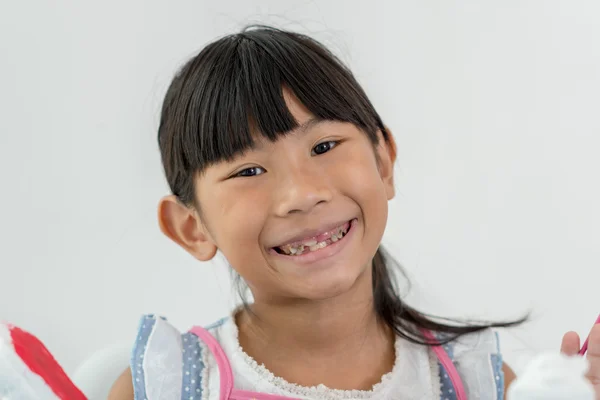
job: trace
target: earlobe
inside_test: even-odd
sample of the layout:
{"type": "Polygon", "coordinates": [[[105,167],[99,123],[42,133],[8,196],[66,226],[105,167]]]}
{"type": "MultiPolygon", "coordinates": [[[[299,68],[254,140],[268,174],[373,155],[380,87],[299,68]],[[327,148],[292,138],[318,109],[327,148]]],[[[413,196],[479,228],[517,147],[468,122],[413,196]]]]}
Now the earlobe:
{"type": "Polygon", "coordinates": [[[196,210],[181,203],[174,195],[162,197],[158,207],[158,220],[161,231],[168,237],[183,248],[200,261],[207,261],[213,258],[217,251],[217,247],[201,220],[196,210]]]}

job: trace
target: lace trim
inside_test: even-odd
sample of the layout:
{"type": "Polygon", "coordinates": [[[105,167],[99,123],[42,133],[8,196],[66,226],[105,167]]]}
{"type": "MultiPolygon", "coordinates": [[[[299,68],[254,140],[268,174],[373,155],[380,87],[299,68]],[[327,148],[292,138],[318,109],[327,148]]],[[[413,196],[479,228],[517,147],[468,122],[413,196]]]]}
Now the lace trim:
{"type": "Polygon", "coordinates": [[[279,389],[297,396],[312,397],[316,395],[326,395],[329,397],[337,399],[368,399],[375,398],[374,395],[388,388],[393,376],[398,375],[398,368],[400,364],[398,360],[401,353],[402,341],[397,336],[395,342],[395,361],[393,369],[389,372],[382,376],[381,381],[373,386],[371,390],[367,391],[363,390],[343,390],[330,388],[322,384],[317,386],[308,387],[288,382],[284,379],[276,376],[262,364],[258,364],[255,360],[242,349],[239,343],[239,332],[233,316],[224,324],[223,328],[231,330],[235,355],[240,357],[246,365],[262,378],[275,386],[279,389]]]}

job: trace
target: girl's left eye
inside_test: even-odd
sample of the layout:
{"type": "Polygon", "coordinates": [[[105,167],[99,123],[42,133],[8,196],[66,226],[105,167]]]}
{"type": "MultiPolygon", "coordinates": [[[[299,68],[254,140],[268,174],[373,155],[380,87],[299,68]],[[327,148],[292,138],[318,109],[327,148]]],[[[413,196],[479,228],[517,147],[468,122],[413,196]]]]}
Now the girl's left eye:
{"type": "Polygon", "coordinates": [[[339,143],[336,141],[326,141],[328,142],[323,142],[316,145],[312,150],[312,154],[315,155],[320,155],[325,153],[329,151],[335,147],[339,143]]]}
{"type": "Polygon", "coordinates": [[[260,175],[264,173],[265,171],[263,168],[259,167],[251,167],[240,171],[233,176],[236,177],[250,177],[260,175]]]}

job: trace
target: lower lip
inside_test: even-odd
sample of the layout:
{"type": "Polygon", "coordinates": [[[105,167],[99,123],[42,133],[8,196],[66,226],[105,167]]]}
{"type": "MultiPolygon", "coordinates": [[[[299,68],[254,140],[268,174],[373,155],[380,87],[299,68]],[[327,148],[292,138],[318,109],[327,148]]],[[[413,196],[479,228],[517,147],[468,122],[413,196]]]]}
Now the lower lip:
{"type": "Polygon", "coordinates": [[[292,261],[301,264],[311,264],[331,257],[342,251],[343,249],[353,236],[357,222],[357,219],[351,220],[349,229],[342,239],[341,239],[336,242],[332,243],[324,248],[309,252],[296,256],[292,256],[279,253],[272,248],[269,252],[273,255],[281,258],[287,261],[292,261]]]}

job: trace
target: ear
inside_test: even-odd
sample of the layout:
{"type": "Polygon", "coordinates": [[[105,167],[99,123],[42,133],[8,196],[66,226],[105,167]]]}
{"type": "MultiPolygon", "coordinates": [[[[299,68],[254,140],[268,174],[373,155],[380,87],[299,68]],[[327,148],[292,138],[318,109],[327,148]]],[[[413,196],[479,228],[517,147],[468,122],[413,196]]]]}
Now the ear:
{"type": "Polygon", "coordinates": [[[396,159],[396,144],[390,130],[385,126],[387,141],[380,130],[378,133],[379,139],[378,149],[379,167],[381,178],[385,186],[388,200],[393,199],[395,195],[394,178],[394,163],[396,159]]]}
{"type": "Polygon", "coordinates": [[[218,249],[205,226],[201,220],[199,214],[196,210],[181,203],[173,194],[162,198],[158,207],[158,220],[161,231],[168,237],[187,251],[194,257],[201,261],[207,261],[212,259],[215,255],[218,249]]]}

